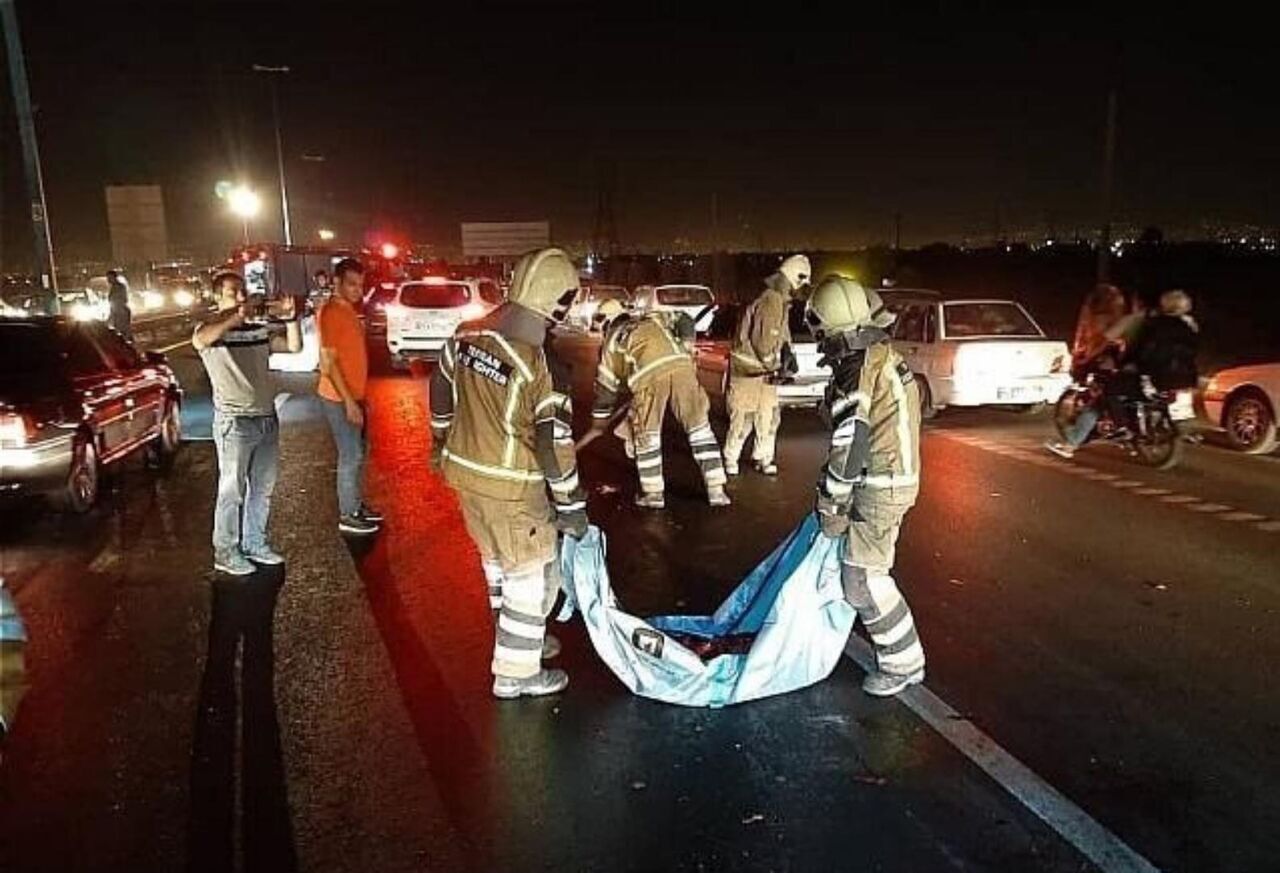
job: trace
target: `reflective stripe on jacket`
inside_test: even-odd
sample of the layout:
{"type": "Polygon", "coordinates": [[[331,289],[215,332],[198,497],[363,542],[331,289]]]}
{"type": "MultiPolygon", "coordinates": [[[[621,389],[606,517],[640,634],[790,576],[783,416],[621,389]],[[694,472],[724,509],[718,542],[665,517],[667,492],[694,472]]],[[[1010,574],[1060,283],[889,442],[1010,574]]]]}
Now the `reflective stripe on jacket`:
{"type": "Polygon", "coordinates": [[[601,350],[596,379],[593,417],[600,419],[610,417],[624,388],[633,392],[642,388],[654,378],[680,367],[694,367],[688,348],[678,339],[660,316],[653,314],[620,322],[606,337],[601,350]]]}

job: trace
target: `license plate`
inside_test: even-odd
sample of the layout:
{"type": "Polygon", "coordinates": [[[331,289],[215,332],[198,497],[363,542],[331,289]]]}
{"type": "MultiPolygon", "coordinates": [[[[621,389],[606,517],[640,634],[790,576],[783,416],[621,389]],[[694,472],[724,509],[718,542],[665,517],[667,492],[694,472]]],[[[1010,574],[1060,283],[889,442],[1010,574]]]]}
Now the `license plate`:
{"type": "Polygon", "coordinates": [[[1026,386],[1012,386],[1010,387],[998,387],[996,393],[997,401],[1002,402],[1030,402],[1037,399],[1030,388],[1026,386]]]}

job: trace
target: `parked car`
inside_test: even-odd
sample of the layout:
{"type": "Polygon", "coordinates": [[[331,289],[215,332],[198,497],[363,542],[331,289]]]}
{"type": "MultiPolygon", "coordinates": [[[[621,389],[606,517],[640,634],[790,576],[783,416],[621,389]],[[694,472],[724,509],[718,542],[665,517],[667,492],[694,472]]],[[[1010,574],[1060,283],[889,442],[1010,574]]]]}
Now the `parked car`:
{"type": "Polygon", "coordinates": [[[564,323],[569,327],[589,332],[593,327],[593,319],[601,303],[606,300],[617,300],[627,309],[632,308],[632,297],[624,286],[593,284],[584,286],[572,305],[564,323]]]}
{"type": "Polygon", "coordinates": [[[1211,377],[1203,393],[1203,401],[1206,415],[1212,424],[1223,428],[1230,443],[1241,451],[1260,454],[1274,451],[1280,442],[1277,436],[1277,412],[1280,408],[1280,362],[1236,367],[1220,371],[1211,377]]]}
{"type": "Polygon", "coordinates": [[[709,287],[702,285],[670,284],[653,286],[651,285],[641,286],[636,289],[632,303],[634,309],[639,312],[664,311],[682,311],[695,320],[695,326],[698,332],[705,332],[710,328],[715,312],[715,299],[709,287]]]}
{"type": "MultiPolygon", "coordinates": [[[[803,319],[803,306],[792,305],[789,314],[793,351],[797,357],[798,373],[786,382],[778,385],[779,405],[785,407],[816,406],[822,399],[831,375],[830,369],[817,363],[821,357],[816,343],[803,319]]],[[[730,353],[739,320],[745,307],[737,304],[718,308],[705,335],[697,340],[695,346],[695,360],[699,382],[712,398],[723,398],[727,395],[730,353]]]]}
{"type": "Polygon", "coordinates": [[[39,317],[22,319],[0,318],[0,493],[34,493],[50,495],[69,511],[86,513],[97,500],[101,469],[142,451],[151,467],[168,470],[180,446],[182,394],[176,377],[163,356],[154,352],[142,353],[101,322],[76,322],[59,318],[39,317]]]}
{"type": "Polygon", "coordinates": [[[461,323],[482,317],[504,301],[499,285],[491,279],[451,279],[440,277],[427,277],[420,280],[403,283],[398,287],[395,301],[385,306],[387,322],[387,343],[393,365],[404,366],[412,357],[435,358],[461,323]]]}
{"type": "Polygon", "coordinates": [[[947,299],[936,291],[881,290],[885,304],[899,316],[889,331],[894,345],[918,378],[924,413],[927,417],[948,406],[1006,405],[1035,412],[1056,401],[1071,383],[1069,351],[1065,342],[1049,339],[1025,308],[1015,301],[999,299],[947,299]]]}
{"type": "Polygon", "coordinates": [[[363,313],[366,335],[371,338],[385,339],[387,330],[386,306],[394,303],[399,292],[399,283],[378,283],[365,294],[363,306],[363,313]]]}

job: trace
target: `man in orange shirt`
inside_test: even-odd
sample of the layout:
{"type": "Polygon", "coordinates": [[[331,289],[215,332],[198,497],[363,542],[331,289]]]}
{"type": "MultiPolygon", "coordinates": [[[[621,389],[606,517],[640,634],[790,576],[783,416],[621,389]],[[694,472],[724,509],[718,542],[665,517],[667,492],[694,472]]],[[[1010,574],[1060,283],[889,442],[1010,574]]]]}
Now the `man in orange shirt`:
{"type": "Polygon", "coordinates": [[[323,411],[333,433],[338,453],[337,486],[339,509],[339,531],[367,536],[378,531],[383,517],[363,502],[363,476],[366,451],[366,420],[365,397],[368,374],[368,358],[364,332],[357,308],[363,298],[363,267],[357,259],[347,258],[335,264],[331,296],[319,309],[317,323],[320,347],[320,377],[318,393],[323,411]]]}

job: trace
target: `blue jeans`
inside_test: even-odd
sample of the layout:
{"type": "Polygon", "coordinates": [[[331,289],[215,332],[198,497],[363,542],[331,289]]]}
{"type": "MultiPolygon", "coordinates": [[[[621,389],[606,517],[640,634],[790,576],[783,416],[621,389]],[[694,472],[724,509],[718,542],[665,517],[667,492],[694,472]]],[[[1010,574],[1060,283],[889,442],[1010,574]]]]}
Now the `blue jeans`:
{"type": "Polygon", "coordinates": [[[213,530],[213,545],[216,552],[225,553],[239,548],[254,549],[265,545],[270,503],[277,476],[279,456],[279,424],[276,416],[237,416],[214,412],[213,433],[219,471],[213,530]]]}
{"type": "MultiPolygon", "coordinates": [[[[1064,435],[1066,440],[1072,447],[1077,448],[1086,442],[1094,429],[1100,417],[1100,413],[1094,405],[1090,404],[1079,411],[1075,420],[1066,430],[1064,435]]],[[[1098,401],[1105,402],[1105,398],[1098,401]]]]}
{"type": "Polygon", "coordinates": [[[338,454],[337,479],[337,493],[340,516],[356,515],[362,506],[362,489],[366,449],[365,429],[352,425],[347,419],[344,404],[319,397],[322,409],[332,431],[338,454]]]}

